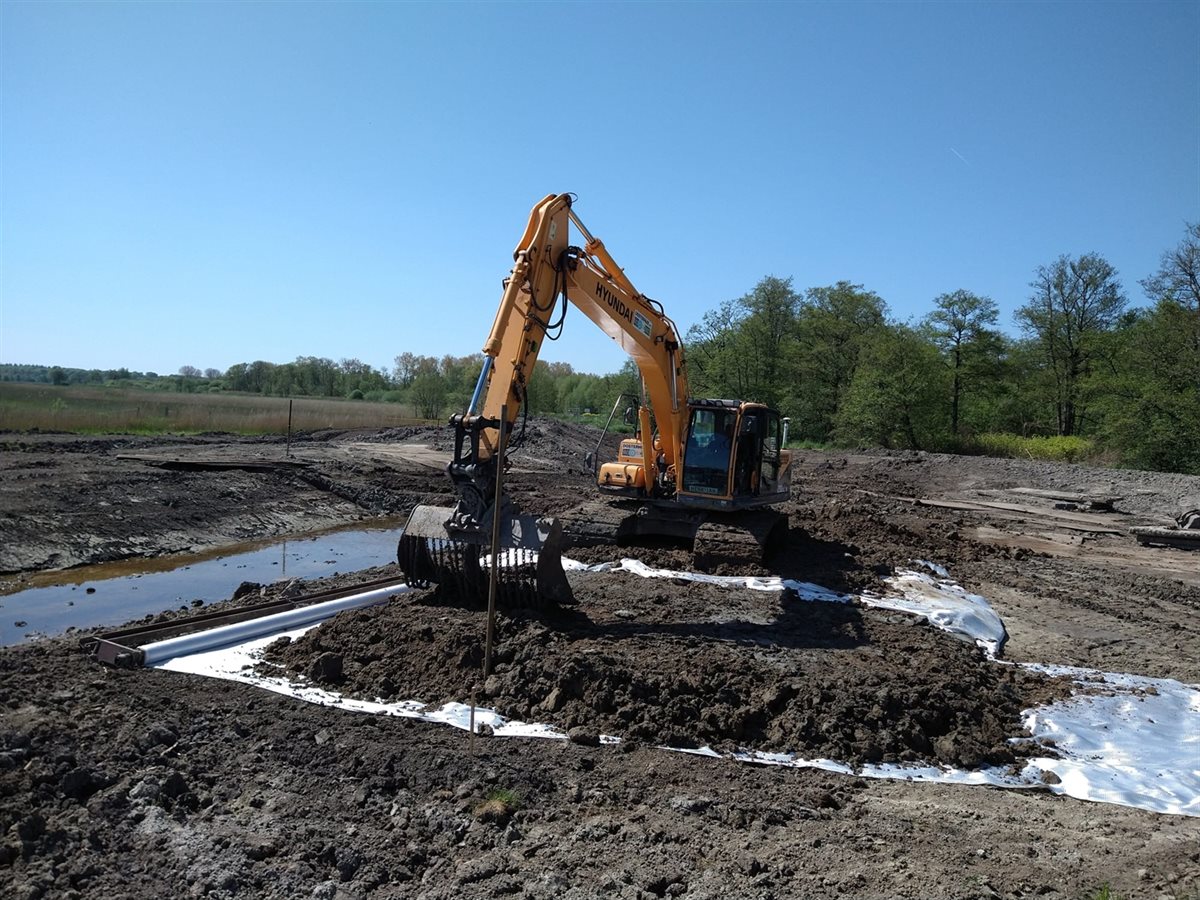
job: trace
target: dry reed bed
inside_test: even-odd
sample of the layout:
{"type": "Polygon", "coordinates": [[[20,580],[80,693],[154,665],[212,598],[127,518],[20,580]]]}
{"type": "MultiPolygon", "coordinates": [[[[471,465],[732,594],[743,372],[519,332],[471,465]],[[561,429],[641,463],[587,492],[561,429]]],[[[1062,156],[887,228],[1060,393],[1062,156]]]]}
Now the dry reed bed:
{"type": "Polygon", "coordinates": [[[19,431],[37,430],[88,433],[183,433],[224,432],[242,434],[286,433],[291,403],[293,430],[301,431],[334,428],[387,427],[427,423],[408,414],[406,407],[399,404],[329,398],[291,398],[221,393],[179,393],[105,387],[4,383],[0,385],[0,430],[19,431]]]}

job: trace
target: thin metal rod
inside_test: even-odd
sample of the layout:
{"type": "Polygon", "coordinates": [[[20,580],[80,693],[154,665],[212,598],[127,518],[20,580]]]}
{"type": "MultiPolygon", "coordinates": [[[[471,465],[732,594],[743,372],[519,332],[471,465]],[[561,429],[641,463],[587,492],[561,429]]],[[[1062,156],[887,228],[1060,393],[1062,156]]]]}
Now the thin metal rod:
{"type": "Polygon", "coordinates": [[[496,601],[500,560],[500,525],[504,461],[507,442],[508,406],[506,402],[501,408],[499,443],[496,458],[496,486],[493,513],[492,538],[491,544],[492,564],[489,571],[488,609],[485,642],[484,667],[484,678],[490,677],[492,670],[492,655],[495,623],[496,601]]]}
{"type": "Polygon", "coordinates": [[[480,399],[487,382],[488,375],[493,365],[494,361],[493,357],[489,356],[485,356],[483,364],[467,410],[467,415],[473,415],[477,412],[480,399]]]}
{"type": "Polygon", "coordinates": [[[469,756],[476,756],[476,743],[475,739],[476,735],[475,718],[477,699],[476,693],[472,690],[469,723],[469,756]]]}
{"type": "Polygon", "coordinates": [[[594,238],[576,214],[572,208],[568,207],[568,215],[570,219],[575,225],[585,239],[585,243],[589,244],[593,242],[594,238]]]}
{"type": "Polygon", "coordinates": [[[599,454],[608,430],[615,416],[617,410],[621,402],[627,395],[619,392],[609,416],[602,430],[602,434],[598,440],[596,446],[590,455],[592,459],[592,474],[594,478],[598,475],[598,468],[599,454]]]}

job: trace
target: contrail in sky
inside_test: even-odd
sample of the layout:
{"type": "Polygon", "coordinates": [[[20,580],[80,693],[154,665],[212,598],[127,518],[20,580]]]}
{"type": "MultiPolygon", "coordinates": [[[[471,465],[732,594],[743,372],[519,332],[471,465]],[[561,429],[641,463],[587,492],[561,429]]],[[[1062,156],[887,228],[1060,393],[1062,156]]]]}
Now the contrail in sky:
{"type": "Polygon", "coordinates": [[[954,148],[950,147],[950,151],[963,162],[969,166],[971,165],[967,159],[960,153],[954,148]]]}

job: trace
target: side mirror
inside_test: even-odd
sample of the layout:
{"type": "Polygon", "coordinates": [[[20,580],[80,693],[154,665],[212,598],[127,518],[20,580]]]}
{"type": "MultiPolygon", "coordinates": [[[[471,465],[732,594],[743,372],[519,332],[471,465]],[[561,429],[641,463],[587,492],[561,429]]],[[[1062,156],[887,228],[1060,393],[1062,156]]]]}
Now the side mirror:
{"type": "Polygon", "coordinates": [[[594,474],[596,471],[596,453],[589,451],[585,456],[585,465],[589,471],[590,471],[594,474]]]}
{"type": "Polygon", "coordinates": [[[637,424],[638,420],[638,413],[637,408],[633,406],[628,406],[625,411],[623,418],[624,424],[632,426],[637,424]]]}

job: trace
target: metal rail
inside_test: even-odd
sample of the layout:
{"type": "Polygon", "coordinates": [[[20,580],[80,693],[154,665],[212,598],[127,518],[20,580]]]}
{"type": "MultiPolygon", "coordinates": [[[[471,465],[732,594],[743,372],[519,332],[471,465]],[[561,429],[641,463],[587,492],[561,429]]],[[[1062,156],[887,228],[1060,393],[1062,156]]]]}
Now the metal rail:
{"type": "Polygon", "coordinates": [[[349,587],[316,592],[292,598],[265,602],[224,610],[205,612],[168,621],[129,627],[82,637],[79,642],[82,650],[89,653],[98,661],[112,665],[134,667],[144,665],[144,654],[140,648],[144,645],[190,633],[245,621],[341,598],[368,591],[405,585],[404,579],[392,577],[357,584],[349,587]]]}

